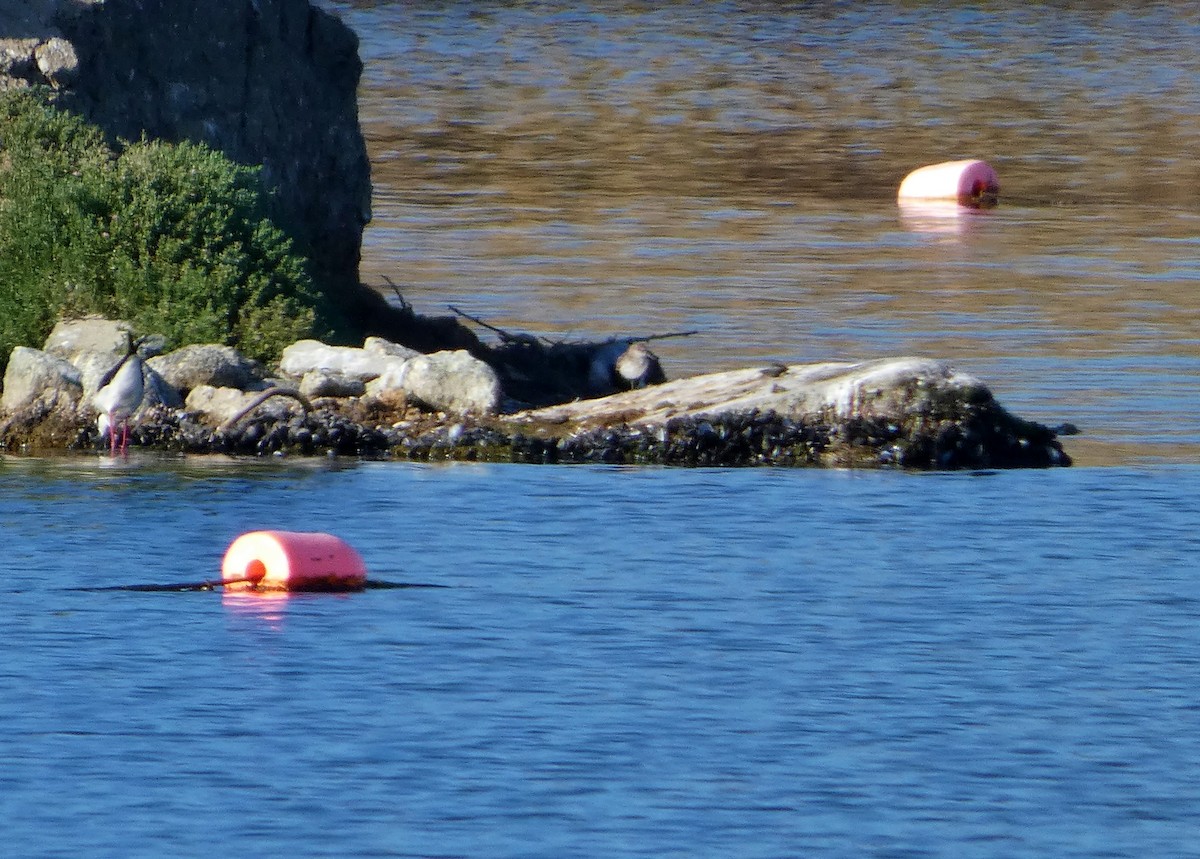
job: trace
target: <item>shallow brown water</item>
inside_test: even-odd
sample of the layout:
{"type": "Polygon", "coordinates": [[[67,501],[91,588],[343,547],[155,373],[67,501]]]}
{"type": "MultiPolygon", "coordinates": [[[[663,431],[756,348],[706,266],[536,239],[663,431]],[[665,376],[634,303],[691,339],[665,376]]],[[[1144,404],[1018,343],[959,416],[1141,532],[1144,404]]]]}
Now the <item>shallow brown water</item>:
{"type": "Polygon", "coordinates": [[[979,375],[1018,414],[1052,423],[1073,421],[1085,431],[1067,446],[1080,462],[1098,465],[1152,458],[1193,462],[1200,453],[1200,202],[1200,91],[1200,12],[1183,5],[1108,6],[998,4],[950,13],[899,4],[817,4],[789,10],[774,4],[624,5],[331,2],[360,34],[366,69],[359,99],[375,172],[374,218],[364,246],[363,278],[382,286],[389,277],[419,312],[442,313],[451,304],[503,328],[560,339],[697,331],[656,345],[670,376],[686,375],[764,360],[807,361],[915,354],[946,359],[979,375]],[[930,217],[901,212],[893,198],[900,179],[916,166],[957,157],[984,157],[1001,173],[1002,203],[992,212],[930,217]]]}

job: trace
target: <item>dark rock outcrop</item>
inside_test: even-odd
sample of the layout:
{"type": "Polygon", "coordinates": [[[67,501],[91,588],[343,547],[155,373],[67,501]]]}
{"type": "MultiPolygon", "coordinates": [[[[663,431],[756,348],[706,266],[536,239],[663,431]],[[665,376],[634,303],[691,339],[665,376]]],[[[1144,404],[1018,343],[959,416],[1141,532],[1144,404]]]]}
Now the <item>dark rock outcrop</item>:
{"type": "Polygon", "coordinates": [[[202,142],[242,164],[262,165],[265,183],[276,190],[273,214],[313,262],[314,274],[323,291],[334,297],[352,329],[360,329],[380,305],[375,293],[359,286],[358,267],[363,227],[370,218],[370,167],[357,116],[357,87],[361,69],[356,35],[336,17],[301,0],[208,0],[198,4],[163,0],[22,0],[0,4],[0,89],[31,84],[49,85],[62,93],[62,104],[102,127],[110,137],[136,140],[144,134],[153,139],[202,142]]]}
{"type": "Polygon", "coordinates": [[[356,34],[338,18],[304,0],[206,0],[200,4],[156,0],[16,0],[0,3],[0,90],[33,85],[47,86],[59,92],[59,104],[98,125],[112,138],[202,142],[242,164],[262,166],[264,182],[273,190],[272,215],[310,260],[318,287],[329,297],[328,308],[340,342],[356,342],[375,334],[423,352],[464,349],[483,359],[487,351],[474,334],[452,317],[425,317],[402,302],[400,308],[360,282],[358,271],[363,230],[370,217],[370,166],[357,112],[357,87],[362,68],[356,34]]]}

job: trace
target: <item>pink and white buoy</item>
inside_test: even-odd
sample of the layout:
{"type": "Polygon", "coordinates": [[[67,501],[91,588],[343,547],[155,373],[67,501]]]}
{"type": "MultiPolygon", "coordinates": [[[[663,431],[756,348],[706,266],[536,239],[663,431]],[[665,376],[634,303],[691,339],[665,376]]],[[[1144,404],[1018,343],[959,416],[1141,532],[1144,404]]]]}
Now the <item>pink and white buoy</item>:
{"type": "Polygon", "coordinates": [[[907,175],[899,187],[898,198],[901,203],[912,202],[921,203],[938,201],[955,203],[966,208],[981,208],[995,206],[999,192],[998,177],[994,169],[983,160],[972,159],[935,164],[919,168],[907,175]]]}
{"type": "Polygon", "coordinates": [[[326,533],[295,532],[270,530],[244,533],[227,548],[222,565],[222,578],[226,591],[287,592],[309,591],[338,592],[362,590],[366,585],[366,567],[360,555],[341,539],[326,533]]]}

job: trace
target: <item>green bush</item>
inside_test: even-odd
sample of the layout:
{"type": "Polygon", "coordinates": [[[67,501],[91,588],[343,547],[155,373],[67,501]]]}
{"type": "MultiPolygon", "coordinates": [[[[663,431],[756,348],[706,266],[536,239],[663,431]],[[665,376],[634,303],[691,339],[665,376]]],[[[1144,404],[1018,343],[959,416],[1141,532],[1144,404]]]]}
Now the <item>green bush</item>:
{"type": "Polygon", "coordinates": [[[225,343],[256,359],[271,361],[294,339],[324,335],[322,300],[289,238],[267,219],[259,170],[235,164],[206,146],[142,141],[111,148],[100,130],[50,104],[45,94],[27,90],[0,94],[0,365],[16,345],[40,346],[58,318],[94,314],[129,320],[139,332],[164,334],[173,346],[204,342],[225,343]]]}

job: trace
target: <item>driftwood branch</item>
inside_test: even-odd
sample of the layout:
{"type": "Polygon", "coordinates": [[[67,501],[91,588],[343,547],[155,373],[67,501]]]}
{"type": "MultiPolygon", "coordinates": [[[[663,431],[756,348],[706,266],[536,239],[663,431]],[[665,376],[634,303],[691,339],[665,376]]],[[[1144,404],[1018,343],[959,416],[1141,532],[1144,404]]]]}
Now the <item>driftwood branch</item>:
{"type": "Polygon", "coordinates": [[[467,313],[458,308],[453,305],[448,305],[449,309],[458,315],[480,326],[497,334],[506,343],[524,343],[528,344],[537,342],[535,338],[530,335],[524,334],[519,334],[515,335],[500,328],[490,324],[477,317],[467,313]]]}
{"type": "Polygon", "coordinates": [[[646,335],[637,337],[627,338],[629,342],[648,342],[652,340],[658,340],[671,338],[692,336],[698,334],[698,330],[685,331],[646,335]]]}
{"type": "Polygon", "coordinates": [[[310,401],[298,391],[290,388],[272,387],[264,391],[239,412],[218,427],[218,431],[226,431],[233,428],[244,418],[272,397],[279,396],[289,397],[298,401],[306,415],[313,410],[310,401]]]}
{"type": "Polygon", "coordinates": [[[402,311],[411,311],[411,305],[404,297],[399,288],[388,276],[384,275],[383,279],[392,290],[400,304],[402,311]]]}
{"type": "MultiPolygon", "coordinates": [[[[505,343],[528,343],[541,339],[549,345],[554,345],[541,338],[535,338],[527,334],[513,334],[496,326],[490,324],[475,316],[465,312],[453,305],[447,307],[456,314],[480,326],[497,334],[505,343]]],[[[613,339],[631,343],[697,335],[699,330],[692,330],[613,339]]]]}

